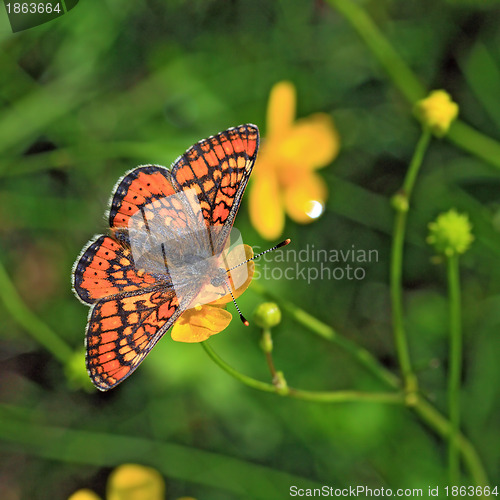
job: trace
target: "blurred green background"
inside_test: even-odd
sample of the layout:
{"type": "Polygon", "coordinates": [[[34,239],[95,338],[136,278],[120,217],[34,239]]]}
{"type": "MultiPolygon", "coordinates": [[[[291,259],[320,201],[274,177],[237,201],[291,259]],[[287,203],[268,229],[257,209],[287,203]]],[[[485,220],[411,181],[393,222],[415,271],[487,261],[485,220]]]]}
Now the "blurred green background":
{"type": "MultiPolygon", "coordinates": [[[[321,111],[332,115],[341,136],[342,152],[321,174],[331,190],[325,214],[311,225],[299,226],[288,220],[284,236],[293,238],[293,248],[377,249],[380,261],[366,265],[365,280],[258,281],[268,291],[295,304],[374,354],[387,369],[398,371],[392,334],[388,277],[392,222],[389,198],[401,185],[420,132],[411,107],[348,20],[331,4],[322,0],[271,1],[267,0],[86,0],[57,20],[13,35],[3,7],[0,14],[0,260],[23,302],[42,322],[33,326],[43,337],[45,324],[79,354],[74,363],[80,370],[87,310],[71,293],[71,266],[88,238],[107,230],[103,215],[116,180],[135,165],[150,163],[168,165],[194,142],[239,123],[257,123],[265,140],[268,91],[283,78],[296,84],[298,117],[321,111]]],[[[405,407],[370,403],[321,404],[284,398],[245,387],[218,368],[198,345],[175,343],[166,335],[131,379],[107,394],[88,391],[67,374],[73,373],[37,341],[7,303],[14,296],[2,278],[0,336],[0,499],[65,499],[78,488],[91,488],[104,498],[106,478],[115,466],[129,461],[154,466],[166,478],[168,499],[186,495],[206,500],[289,498],[289,487],[368,485],[373,488],[407,488],[443,485],[446,480],[446,444],[405,407]]],[[[500,259],[500,158],[498,144],[471,138],[479,151],[492,151],[490,163],[446,139],[433,141],[422,166],[410,214],[404,268],[405,308],[412,358],[423,394],[445,414],[448,335],[445,266],[431,263],[432,249],[425,244],[428,223],[440,212],[453,207],[470,215],[476,240],[461,262],[464,334],[463,429],[478,453],[493,486],[500,483],[500,259]]],[[[500,142],[500,2],[424,0],[417,2],[386,0],[359,3],[427,88],[446,88],[460,106],[461,120],[500,142]]],[[[284,312],[281,324],[274,329],[275,362],[292,386],[304,389],[382,391],[388,389],[336,345],[319,338],[284,312]]],[[[243,373],[270,381],[256,325],[245,328],[235,318],[228,329],[209,342],[219,355],[243,373]]],[[[246,195],[235,224],[247,244],[268,247],[249,222],[246,195]]],[[[238,301],[247,317],[264,298],[250,289],[238,301]]],[[[473,484],[468,472],[463,472],[463,484],[473,484]]]]}

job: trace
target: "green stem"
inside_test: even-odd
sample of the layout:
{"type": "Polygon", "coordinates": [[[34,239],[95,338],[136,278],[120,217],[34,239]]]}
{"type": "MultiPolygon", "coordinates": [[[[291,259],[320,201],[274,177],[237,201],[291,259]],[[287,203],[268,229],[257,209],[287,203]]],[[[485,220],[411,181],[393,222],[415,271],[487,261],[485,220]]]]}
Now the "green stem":
{"type": "Polygon", "coordinates": [[[276,380],[277,371],[276,370],[272,354],[273,346],[273,341],[271,332],[270,328],[263,328],[260,344],[261,348],[265,355],[267,364],[273,381],[276,380]]]}
{"type": "MultiPolygon", "coordinates": [[[[464,462],[476,486],[487,486],[489,483],[486,473],[479,457],[472,443],[462,434],[459,431],[456,435],[456,440],[457,446],[461,453],[464,462]]],[[[445,439],[449,439],[452,432],[452,427],[449,421],[440,413],[433,406],[419,395],[416,402],[411,409],[439,435],[445,439]]]]}
{"type": "MultiPolygon", "coordinates": [[[[427,90],[365,11],[355,2],[351,0],[329,0],[330,4],[346,18],[387,73],[395,86],[409,102],[412,105],[427,94],[427,90]]],[[[464,150],[483,160],[500,169],[500,143],[476,130],[460,120],[456,120],[452,125],[447,135],[448,139],[464,150]]]]}
{"type": "Polygon", "coordinates": [[[469,125],[457,119],[451,126],[449,131],[446,136],[447,139],[465,151],[473,155],[500,169],[500,146],[499,142],[475,129],[469,125]]]}
{"type": "MultiPolygon", "coordinates": [[[[339,335],[330,327],[291,303],[275,296],[259,284],[254,281],[251,284],[251,288],[262,296],[270,299],[279,304],[282,309],[287,311],[297,322],[314,333],[323,338],[335,343],[354,356],[354,358],[390,387],[397,388],[401,385],[398,378],[385,368],[367,351],[339,335]]],[[[411,398],[406,398],[405,401],[413,412],[425,423],[439,435],[445,439],[449,437],[451,430],[450,422],[436,409],[421,396],[417,393],[411,398]]],[[[485,486],[489,484],[487,476],[480,459],[472,443],[463,435],[458,432],[457,444],[465,464],[476,486],[485,486]]],[[[236,376],[231,372],[239,373],[220,360],[224,365],[218,363],[219,359],[211,358],[231,375],[236,376]]],[[[267,392],[271,392],[271,384],[265,384],[267,392]]],[[[356,393],[352,391],[351,395],[356,393]]]]}
{"type": "Polygon", "coordinates": [[[325,403],[365,402],[404,404],[404,395],[396,392],[392,393],[367,393],[356,391],[307,391],[288,387],[284,390],[268,383],[262,382],[239,372],[228,364],[218,356],[206,340],[205,342],[200,343],[212,360],[221,368],[230,375],[239,381],[248,386],[261,391],[275,393],[297,399],[325,403]]]}
{"type": "MultiPolygon", "coordinates": [[[[196,483],[198,488],[205,486],[218,492],[215,496],[226,498],[250,498],[256,500],[263,500],[271,498],[283,498],[283,491],[287,491],[293,483],[305,488],[321,488],[321,484],[300,476],[276,470],[269,466],[260,465],[232,456],[226,456],[220,453],[204,451],[196,446],[186,446],[158,439],[148,439],[143,437],[88,431],[89,426],[84,424],[78,429],[45,425],[41,424],[35,408],[25,416],[26,410],[0,405],[0,446],[2,446],[2,456],[25,456],[32,460],[36,456],[69,469],[72,464],[87,465],[94,470],[98,467],[114,467],[131,460],[151,466],[173,481],[196,483]]],[[[153,498],[145,494],[140,495],[135,488],[126,494],[114,496],[114,498],[153,498]]],[[[35,495],[39,498],[55,498],[48,495],[35,495]]],[[[3,494],[2,499],[10,497],[3,494]]]]}
{"type": "Polygon", "coordinates": [[[406,63],[385,37],[365,11],[356,3],[351,0],[329,0],[331,5],[345,17],[351,24],[379,62],[387,72],[395,85],[406,98],[412,103],[424,97],[426,93],[426,89],[416,77],[406,63]]]}
{"type": "Polygon", "coordinates": [[[450,364],[449,369],[448,392],[448,402],[451,431],[449,439],[448,457],[449,467],[449,485],[459,485],[460,471],[460,467],[458,451],[457,438],[460,427],[460,391],[462,356],[462,343],[461,322],[460,305],[461,301],[460,296],[459,263],[458,256],[455,255],[448,258],[447,265],[449,297],[450,320],[450,349],[449,356],[450,364]]]}
{"type": "Polygon", "coordinates": [[[274,363],[273,357],[271,352],[266,352],[265,354],[266,360],[270,373],[272,379],[273,381],[276,377],[276,373],[277,373],[274,363]]]}
{"type": "Polygon", "coordinates": [[[406,195],[409,202],[419,170],[430,141],[431,135],[430,130],[426,129],[422,131],[422,133],[418,142],[408,170],[403,185],[403,190],[406,195]]]}
{"type": "Polygon", "coordinates": [[[365,367],[372,374],[387,385],[397,390],[400,386],[400,381],[394,374],[382,366],[372,354],[367,350],[359,346],[355,343],[337,333],[333,328],[327,325],[294,304],[274,295],[256,281],[254,279],[249,287],[260,295],[266,297],[279,305],[281,309],[285,311],[297,322],[316,335],[337,345],[352,356],[360,365],[365,367]]]}
{"type": "Polygon", "coordinates": [[[418,142],[407,172],[400,195],[402,199],[403,205],[396,208],[396,214],[394,224],[390,268],[390,284],[392,308],[393,329],[398,359],[407,393],[411,394],[417,392],[417,381],[412,369],[406,333],[404,328],[402,271],[403,261],[403,249],[405,239],[408,207],[417,175],[423,160],[424,155],[428,147],[431,135],[428,130],[424,130],[418,142]]]}
{"type": "Polygon", "coordinates": [[[1,262],[0,264],[0,298],[3,302],[7,310],[16,322],[32,336],[38,343],[44,347],[61,362],[65,364],[71,359],[73,352],[71,348],[48,326],[42,321],[25,305],[11,281],[1,262]]]}

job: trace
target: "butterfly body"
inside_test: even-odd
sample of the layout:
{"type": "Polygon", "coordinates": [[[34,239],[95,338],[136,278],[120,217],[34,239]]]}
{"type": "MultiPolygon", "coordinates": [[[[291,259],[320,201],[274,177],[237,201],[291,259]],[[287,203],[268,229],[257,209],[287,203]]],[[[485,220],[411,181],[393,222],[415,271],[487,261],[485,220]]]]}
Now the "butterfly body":
{"type": "Polygon", "coordinates": [[[227,288],[226,257],[230,231],[256,158],[259,139],[257,126],[247,124],[232,128],[195,144],[176,160],[170,169],[156,165],[141,166],[127,173],[115,186],[108,215],[111,235],[97,235],[84,249],[73,268],[73,287],[78,299],[91,307],[86,334],[86,365],[91,379],[99,390],[109,390],[131,374],[152,348],[185,310],[210,297],[217,297],[227,288]]]}

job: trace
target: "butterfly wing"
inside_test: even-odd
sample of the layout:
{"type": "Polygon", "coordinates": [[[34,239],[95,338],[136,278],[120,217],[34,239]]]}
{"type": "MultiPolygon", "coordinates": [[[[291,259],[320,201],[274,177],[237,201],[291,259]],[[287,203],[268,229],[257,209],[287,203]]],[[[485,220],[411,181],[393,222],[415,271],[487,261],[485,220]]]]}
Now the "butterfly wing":
{"type": "Polygon", "coordinates": [[[176,161],[170,171],[160,166],[151,165],[139,167],[126,174],[117,184],[109,212],[109,223],[115,237],[101,236],[84,249],[74,268],[74,290],[83,302],[92,305],[86,335],[86,365],[93,383],[101,390],[107,390],[115,386],[131,374],[191,301],[201,286],[189,286],[181,293],[174,291],[166,268],[168,256],[164,255],[165,267],[159,278],[136,268],[129,244],[133,235],[149,231],[152,219],[156,217],[157,227],[162,225],[184,228],[191,222],[189,211],[179,209],[177,198],[171,196],[193,188],[201,207],[201,213],[191,215],[203,221],[207,227],[221,226],[213,252],[221,252],[231,228],[256,158],[259,139],[258,128],[253,125],[241,125],[197,143],[176,161]],[[138,222],[130,220],[139,213],[138,222]]]}
{"type": "Polygon", "coordinates": [[[120,179],[115,187],[109,210],[109,222],[110,228],[128,228],[130,219],[139,210],[146,205],[159,199],[167,197],[175,193],[175,189],[172,185],[170,171],[163,167],[155,165],[148,165],[135,168],[120,179]]]}
{"type": "Polygon", "coordinates": [[[73,270],[74,290],[80,300],[87,304],[92,304],[103,298],[127,292],[133,292],[148,289],[162,284],[168,286],[168,275],[164,276],[161,283],[156,278],[135,268],[130,249],[112,237],[101,235],[87,246],[77,260],[73,270]]]}
{"type": "Polygon", "coordinates": [[[89,375],[95,386],[101,390],[107,390],[115,386],[132,373],[181,313],[178,296],[174,293],[168,275],[164,274],[160,280],[135,268],[130,249],[121,242],[109,236],[100,236],[86,247],[77,261],[74,270],[74,291],[82,301],[93,306],[90,312],[86,335],[86,364],[89,375]]]}
{"type": "Polygon", "coordinates": [[[231,229],[256,158],[259,142],[259,134],[258,129],[255,125],[247,124],[232,128],[201,141],[194,145],[176,160],[171,170],[171,182],[175,190],[181,190],[194,189],[197,194],[206,224],[210,227],[221,226],[214,249],[217,254],[221,252],[231,229]]]}
{"type": "Polygon", "coordinates": [[[179,299],[172,289],[157,289],[152,291],[131,293],[100,300],[91,309],[86,336],[86,362],[87,370],[92,381],[97,388],[103,391],[109,390],[127,378],[138,366],[154,346],[175,321],[181,313],[179,306],[179,299]]]}

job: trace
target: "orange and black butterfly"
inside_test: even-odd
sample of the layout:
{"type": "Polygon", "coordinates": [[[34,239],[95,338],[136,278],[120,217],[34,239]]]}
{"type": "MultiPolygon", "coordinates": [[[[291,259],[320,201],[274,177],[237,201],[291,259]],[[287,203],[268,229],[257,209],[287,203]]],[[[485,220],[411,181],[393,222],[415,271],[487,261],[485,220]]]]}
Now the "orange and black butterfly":
{"type": "Polygon", "coordinates": [[[84,248],[73,269],[74,291],[80,300],[91,307],[86,334],[86,365],[90,378],[97,388],[104,391],[113,388],[131,374],[160,339],[205,287],[217,281],[217,269],[198,263],[207,257],[221,255],[227,244],[232,226],[256,158],[259,142],[258,127],[247,123],[225,131],[195,144],[176,160],[170,169],[155,165],[141,166],[129,172],[118,182],[111,200],[109,214],[110,235],[99,235],[84,248]],[[175,284],[172,272],[174,268],[178,271],[175,284]]]}

